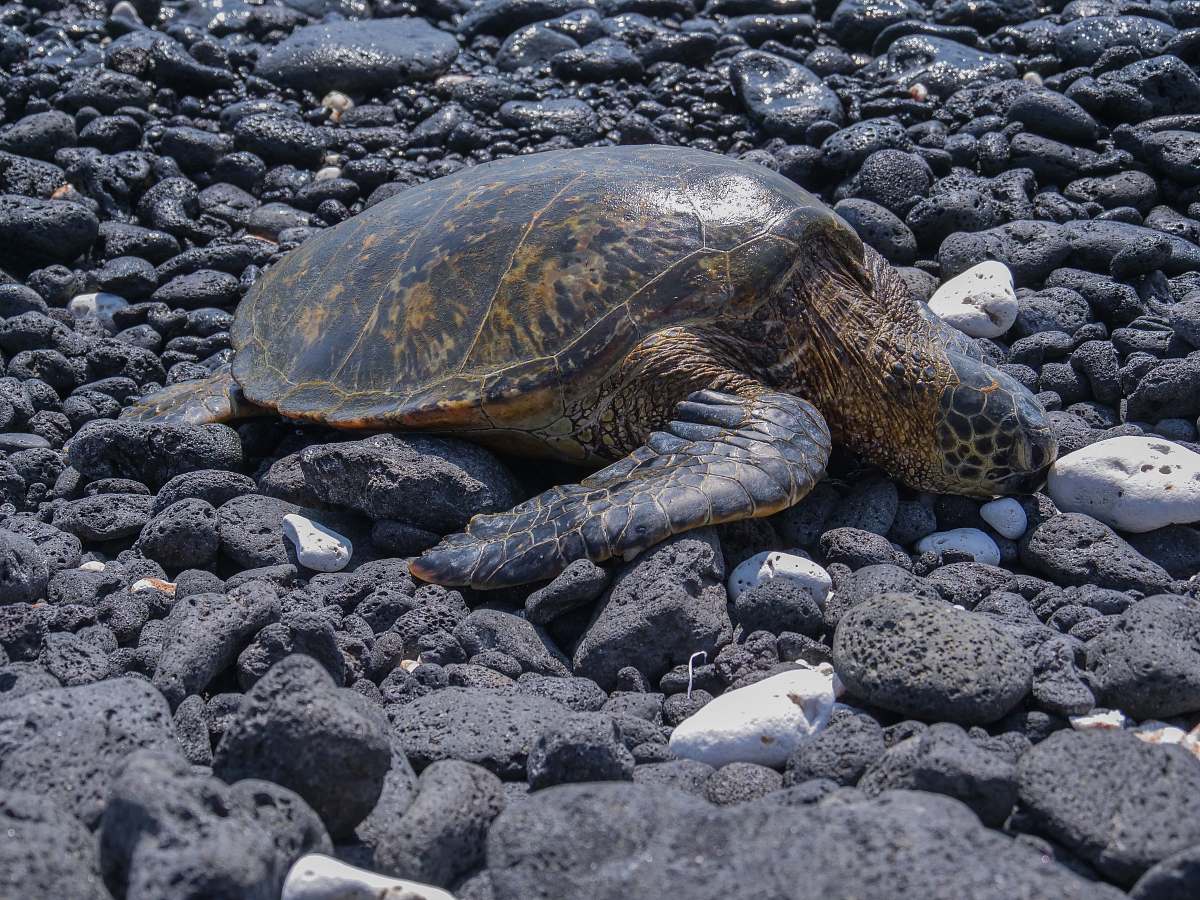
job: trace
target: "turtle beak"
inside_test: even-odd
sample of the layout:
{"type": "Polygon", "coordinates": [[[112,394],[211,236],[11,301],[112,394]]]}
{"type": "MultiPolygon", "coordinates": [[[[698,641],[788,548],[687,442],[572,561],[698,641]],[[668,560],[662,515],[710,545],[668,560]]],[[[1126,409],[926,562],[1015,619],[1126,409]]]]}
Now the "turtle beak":
{"type": "Polygon", "coordinates": [[[959,378],[958,384],[947,390],[942,399],[942,418],[938,430],[945,456],[950,491],[979,495],[1032,493],[1041,485],[1057,453],[1057,441],[1045,411],[1028,390],[1009,376],[992,367],[952,352],[949,356],[959,378]]]}
{"type": "Polygon", "coordinates": [[[1049,467],[1057,457],[1057,438],[1048,426],[1023,428],[1016,432],[1012,452],[1012,473],[999,481],[1005,493],[1028,494],[1035,492],[1045,481],[1049,467]]]}

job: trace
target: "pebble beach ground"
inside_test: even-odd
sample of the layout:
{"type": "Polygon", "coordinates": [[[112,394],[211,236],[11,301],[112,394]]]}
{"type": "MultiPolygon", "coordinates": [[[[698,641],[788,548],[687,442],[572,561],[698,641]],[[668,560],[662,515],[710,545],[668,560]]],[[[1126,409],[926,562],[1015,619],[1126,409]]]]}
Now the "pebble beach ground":
{"type": "Polygon", "coordinates": [[[1200,896],[1200,599],[1200,0],[360,0],[53,0],[0,5],[0,897],[36,900],[567,900],[929,898],[1194,900],[1200,896]],[[485,592],[420,584],[405,562],[480,512],[502,510],[576,473],[433,437],[351,435],[267,418],[226,426],[118,422],[119,410],[152,389],[206,376],[229,360],[231,314],[261,273],[307,239],[410,186],[506,155],[591,145],[669,143],[726,154],[775,170],[822,197],[901,272],[910,288],[1049,409],[1061,456],[1039,494],[991,500],[917,494],[836,449],[827,479],[797,506],[773,517],[687,532],[628,561],[573,564],[552,582],[485,592]]]}

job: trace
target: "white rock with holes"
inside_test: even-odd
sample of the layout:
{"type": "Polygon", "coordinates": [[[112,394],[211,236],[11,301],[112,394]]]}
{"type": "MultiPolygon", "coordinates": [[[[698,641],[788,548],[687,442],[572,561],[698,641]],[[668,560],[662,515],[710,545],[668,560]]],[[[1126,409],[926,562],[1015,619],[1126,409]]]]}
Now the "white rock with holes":
{"type": "Polygon", "coordinates": [[[352,866],[322,854],[309,854],[300,858],[290,869],[283,885],[281,900],[455,900],[454,896],[442,889],[421,883],[386,876],[352,866]]]}
{"type": "Polygon", "coordinates": [[[735,567],[728,580],[727,587],[730,600],[736,600],[740,594],[765,582],[777,579],[790,581],[808,590],[818,604],[823,608],[832,587],[832,581],[825,569],[811,560],[794,553],[780,552],[762,552],[750,557],[735,567]]]}
{"type": "Polygon", "coordinates": [[[354,550],[350,539],[323,525],[299,514],[287,514],[283,520],[284,535],[294,544],[299,562],[305,567],[315,571],[328,573],[340,571],[347,565],[354,550]]]}
{"type": "Polygon", "coordinates": [[[915,546],[919,553],[930,552],[939,553],[952,550],[970,554],[975,562],[991,565],[999,565],[1001,561],[1001,553],[995,541],[987,533],[975,528],[959,528],[941,532],[935,532],[919,540],[915,546]]]}
{"type": "Polygon", "coordinates": [[[124,298],[114,294],[105,292],[96,292],[77,295],[68,303],[67,310],[74,318],[81,318],[92,316],[106,322],[111,322],[114,312],[129,305],[128,301],[124,298]]]}
{"type": "Polygon", "coordinates": [[[1200,455],[1166,439],[1140,436],[1123,436],[1097,442],[1058,459],[1048,472],[1047,491],[1060,511],[1085,513],[1116,529],[1136,533],[1147,532],[1172,524],[1185,524],[1200,521],[1200,455]]]}
{"type": "Polygon", "coordinates": [[[1027,515],[1019,502],[1015,498],[1008,497],[995,500],[982,505],[980,512],[981,518],[1002,536],[1012,540],[1016,540],[1023,536],[1028,526],[1027,515]]]}
{"type": "Polygon", "coordinates": [[[970,337],[994,338],[1005,334],[1014,323],[1018,313],[1018,304],[1011,273],[1005,264],[994,261],[985,261],[970,268],[942,284],[929,301],[929,307],[948,324],[970,337]]]}
{"type": "Polygon", "coordinates": [[[838,692],[832,666],[824,664],[817,667],[787,671],[745,687],[726,692],[707,704],[676,727],[669,741],[669,749],[679,757],[692,759],[718,767],[734,762],[746,762],[775,767],[782,766],[800,743],[824,729],[828,722],[838,692]]]}

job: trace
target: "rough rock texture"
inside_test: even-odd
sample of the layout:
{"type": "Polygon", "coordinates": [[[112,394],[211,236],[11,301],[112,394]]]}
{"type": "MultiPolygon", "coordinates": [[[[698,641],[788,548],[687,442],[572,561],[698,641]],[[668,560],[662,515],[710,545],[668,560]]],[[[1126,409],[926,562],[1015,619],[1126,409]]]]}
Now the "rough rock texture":
{"type": "Polygon", "coordinates": [[[392,726],[409,760],[417,771],[421,771],[434,762],[443,759],[457,759],[478,764],[505,779],[525,779],[526,761],[535,741],[548,726],[571,714],[568,708],[550,699],[472,688],[448,687],[388,710],[392,726]]]}
{"type": "Polygon", "coordinates": [[[475,513],[505,511],[519,500],[511,477],[495,457],[482,448],[456,439],[406,435],[386,434],[362,440],[309,447],[300,454],[300,466],[309,489],[323,502],[353,508],[375,519],[393,519],[440,533],[460,529],[475,513]]]}
{"type": "Polygon", "coordinates": [[[0,828],[6,836],[0,844],[0,893],[6,896],[57,897],[67,900],[106,900],[109,896],[103,885],[93,850],[93,839],[84,826],[62,806],[49,797],[25,790],[7,790],[0,799],[0,828]]]}
{"type": "Polygon", "coordinates": [[[1148,869],[1168,856],[1200,843],[1200,769],[1194,757],[1178,746],[1149,744],[1125,732],[1082,732],[1060,731],[1022,755],[1018,765],[1020,803],[1033,827],[1075,852],[1109,878],[1123,885],[1130,885],[1148,869]]]}
{"type": "Polygon", "coordinates": [[[1169,574],[1161,567],[1141,555],[1106,525],[1080,513],[1066,513],[1049,519],[1030,531],[1020,543],[1021,558],[1031,569],[1063,585],[1093,584],[1118,590],[1135,589],[1149,594],[1169,590],[1173,582],[1169,574]]]}
{"type": "Polygon", "coordinates": [[[141,751],[128,759],[113,785],[111,798],[100,824],[100,856],[106,882],[117,896],[140,900],[169,896],[208,897],[223,900],[270,900],[277,897],[289,866],[306,852],[331,850],[329,839],[315,814],[295,795],[273,784],[243,782],[244,788],[230,787],[216,778],[196,773],[181,756],[141,751]]]}
{"type": "Polygon", "coordinates": [[[573,655],[575,673],[591,678],[608,691],[615,685],[618,671],[631,666],[653,681],[700,650],[715,656],[717,647],[728,641],[732,628],[727,609],[723,558],[718,540],[712,530],[694,530],[654,546],[618,572],[573,655]]]}
{"type": "Polygon", "coordinates": [[[442,760],[429,765],[418,779],[412,804],[376,839],[374,857],[381,870],[389,874],[435,885],[448,886],[461,876],[476,869],[484,860],[484,843],[488,829],[505,804],[503,786],[496,776],[480,766],[455,760],[442,760]]]}
{"type": "Polygon", "coordinates": [[[756,884],[801,900],[840,896],[894,896],[910,891],[929,898],[1032,898],[1046,896],[1116,900],[1123,895],[1115,889],[1090,883],[1054,863],[1042,864],[1036,852],[985,830],[967,807],[950,799],[914,792],[897,792],[875,800],[847,799],[795,809],[760,802],[723,809],[673,789],[639,784],[560,786],[537,793],[503,813],[489,833],[488,864],[496,900],[523,900],[530,897],[613,896],[637,900],[669,896],[714,900],[741,893],[745,885],[756,884]],[[797,833],[802,833],[812,853],[794,853],[797,833]]]}
{"type": "Polygon", "coordinates": [[[248,692],[216,749],[212,770],[228,782],[251,777],[273,781],[294,791],[309,803],[335,838],[347,835],[370,813],[380,795],[392,758],[386,719],[382,712],[355,691],[336,687],[323,667],[309,657],[296,655],[281,660],[248,692]]]}
{"type": "Polygon", "coordinates": [[[1156,595],[1136,603],[1119,616],[1113,626],[1090,640],[1086,646],[1086,667],[1091,685],[1103,705],[1118,709],[1135,718],[1163,718],[1200,711],[1200,602],[1193,598],[1168,595],[1156,595]]]}
{"type": "Polygon", "coordinates": [[[176,745],[170,711],[162,695],[143,679],[118,678],[86,686],[40,690],[9,700],[0,699],[0,790],[25,791],[48,797],[89,826],[94,826],[102,814],[118,769],[130,754],[140,749],[176,751],[176,745]]]}
{"type": "Polygon", "coordinates": [[[1003,629],[982,616],[954,608],[944,603],[901,594],[886,594],[853,607],[839,622],[834,641],[833,658],[835,669],[851,694],[893,711],[922,718],[972,724],[993,722],[1009,712],[1030,690],[1033,667],[1019,643],[1003,629]]]}

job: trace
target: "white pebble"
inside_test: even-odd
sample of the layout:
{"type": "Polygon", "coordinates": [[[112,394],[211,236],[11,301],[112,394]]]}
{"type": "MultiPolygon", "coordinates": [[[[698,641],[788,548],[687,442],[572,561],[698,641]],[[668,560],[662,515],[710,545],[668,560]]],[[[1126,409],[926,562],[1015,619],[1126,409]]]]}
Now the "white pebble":
{"type": "Polygon", "coordinates": [[[669,741],[669,748],[674,754],[718,767],[734,762],[746,762],[775,767],[782,766],[800,743],[823,729],[827,724],[835,702],[833,666],[823,664],[817,667],[784,672],[743,688],[728,691],[707,704],[676,727],[669,741]]]}
{"type": "Polygon", "coordinates": [[[354,104],[351,98],[339,91],[331,91],[324,96],[321,102],[321,106],[331,111],[330,119],[335,122],[339,121],[342,114],[347,111],[353,108],[354,104]]]}
{"type": "Polygon", "coordinates": [[[94,316],[102,321],[111,322],[113,313],[117,310],[129,305],[127,300],[117,295],[106,292],[98,292],[77,295],[67,304],[67,311],[76,318],[94,316]]]}
{"type": "Polygon", "coordinates": [[[91,560],[81,564],[78,568],[83,571],[96,572],[100,572],[105,571],[107,565],[103,562],[98,560],[91,560]]]}
{"type": "Polygon", "coordinates": [[[158,578],[151,577],[138,580],[131,585],[130,591],[134,593],[147,590],[157,590],[171,596],[175,595],[176,585],[158,578]]]}
{"type": "Polygon", "coordinates": [[[1200,761],[1200,724],[1198,724],[1181,740],[1181,745],[1195,756],[1200,761]]]}
{"type": "Polygon", "coordinates": [[[1000,551],[994,540],[987,533],[975,528],[958,528],[947,531],[933,533],[919,540],[916,545],[917,551],[938,553],[952,550],[970,554],[975,562],[991,565],[999,565],[1001,561],[1000,551]]]}
{"type": "Polygon", "coordinates": [[[114,18],[123,18],[138,22],[143,22],[135,7],[127,0],[119,0],[113,7],[110,14],[114,18]]]}
{"type": "Polygon", "coordinates": [[[822,567],[810,560],[793,553],[777,552],[762,552],[750,557],[735,567],[728,580],[728,592],[731,600],[736,600],[740,594],[765,582],[778,579],[792,582],[808,590],[818,604],[823,608],[832,587],[831,577],[822,567]]]}
{"type": "Polygon", "coordinates": [[[983,505],[980,509],[980,516],[1001,535],[1012,540],[1016,540],[1023,536],[1028,526],[1028,519],[1020,503],[1014,498],[1008,497],[994,500],[983,505]]]}
{"type": "Polygon", "coordinates": [[[307,854],[295,862],[289,871],[282,888],[281,900],[455,900],[452,894],[439,888],[407,880],[394,878],[355,867],[323,854],[307,854]]]}
{"type": "Polygon", "coordinates": [[[1200,455],[1166,439],[1140,436],[1123,436],[1097,442],[1058,459],[1048,474],[1047,491],[1060,511],[1086,514],[1116,529],[1136,533],[1148,532],[1171,524],[1185,524],[1200,521],[1200,455]]]}
{"type": "Polygon", "coordinates": [[[296,514],[284,515],[283,524],[284,535],[294,544],[299,562],[305,567],[318,572],[339,572],[349,563],[353,550],[349,539],[327,527],[306,517],[296,514]]]}
{"type": "Polygon", "coordinates": [[[971,337],[992,338],[1005,334],[1014,323],[1018,312],[1018,304],[1010,271],[1004,264],[994,261],[985,261],[970,268],[941,285],[929,301],[930,308],[948,324],[971,337]]]}
{"type": "Polygon", "coordinates": [[[1188,733],[1183,729],[1160,721],[1146,720],[1131,730],[1134,735],[1147,743],[1162,744],[1181,744],[1187,739],[1188,733]]]}
{"type": "Polygon", "coordinates": [[[315,181],[320,181],[336,179],[342,177],[342,171],[341,167],[334,165],[330,165],[322,168],[317,171],[314,176],[315,181]]]}
{"type": "Polygon", "coordinates": [[[1069,717],[1069,721],[1073,729],[1078,731],[1097,730],[1118,730],[1128,727],[1132,722],[1120,710],[1110,710],[1096,709],[1085,715],[1069,717]]]}

